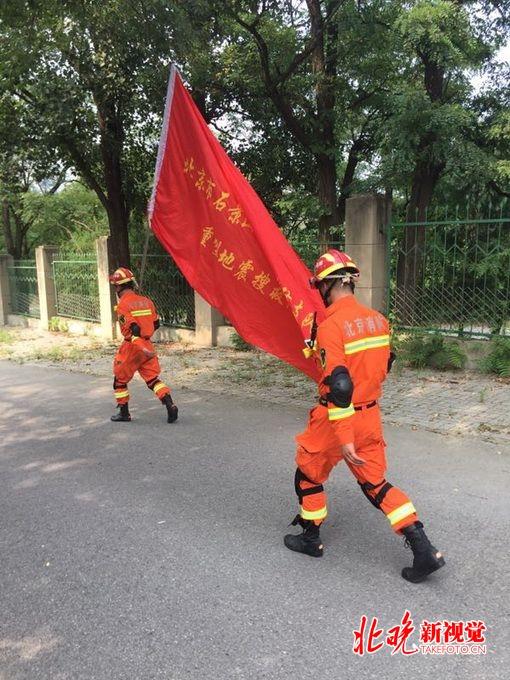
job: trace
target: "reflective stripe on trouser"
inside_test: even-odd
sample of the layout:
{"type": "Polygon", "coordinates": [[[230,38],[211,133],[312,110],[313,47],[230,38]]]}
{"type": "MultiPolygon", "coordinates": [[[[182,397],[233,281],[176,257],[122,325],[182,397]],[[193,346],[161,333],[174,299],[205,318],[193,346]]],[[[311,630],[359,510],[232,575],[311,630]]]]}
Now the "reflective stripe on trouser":
{"type": "Polygon", "coordinates": [[[129,399],[129,392],[126,386],[122,388],[118,388],[114,390],[115,397],[118,404],[123,404],[128,403],[129,399]]]}
{"type": "Polygon", "coordinates": [[[166,384],[157,377],[146,382],[148,388],[153,391],[156,396],[162,401],[166,395],[170,394],[170,390],[166,384]]]}
{"type": "MultiPolygon", "coordinates": [[[[369,486],[367,493],[374,500],[384,488],[384,493],[380,494],[378,507],[386,515],[393,530],[399,532],[403,528],[417,521],[416,511],[408,496],[398,488],[386,483],[386,468],[385,443],[382,434],[379,406],[360,411],[356,411],[352,419],[356,452],[366,462],[359,466],[348,466],[352,473],[360,483],[369,486]]],[[[334,430],[334,424],[328,418],[328,409],[320,404],[311,410],[307,429],[297,437],[298,446],[295,463],[310,482],[301,481],[300,485],[303,489],[326,482],[333,468],[342,460],[341,451],[334,430]]],[[[325,514],[326,502],[326,494],[322,492],[303,497],[303,509],[312,512],[322,510],[325,514]]]]}
{"type": "Polygon", "coordinates": [[[416,510],[412,502],[408,500],[408,501],[397,507],[386,515],[393,529],[397,530],[402,527],[406,526],[410,523],[408,518],[413,517],[413,522],[417,521],[417,515],[416,510]]]}
{"type": "Polygon", "coordinates": [[[315,483],[307,479],[295,480],[300,506],[300,516],[306,520],[312,520],[317,524],[323,521],[327,515],[326,495],[322,486],[315,483]]]}

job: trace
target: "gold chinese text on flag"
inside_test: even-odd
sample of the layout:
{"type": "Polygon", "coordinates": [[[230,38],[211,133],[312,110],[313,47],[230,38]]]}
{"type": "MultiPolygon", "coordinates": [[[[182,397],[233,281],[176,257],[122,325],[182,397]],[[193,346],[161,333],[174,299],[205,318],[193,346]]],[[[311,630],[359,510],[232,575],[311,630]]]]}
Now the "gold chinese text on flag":
{"type": "Polygon", "coordinates": [[[175,261],[192,287],[213,306],[226,316],[245,340],[293,365],[317,380],[319,376],[315,362],[305,358],[302,351],[305,339],[309,337],[315,311],[322,319],[323,307],[319,294],[308,286],[310,272],[289,244],[248,182],[230,159],[208,127],[182,82],[176,68],[171,68],[162,134],[159,148],[153,193],[149,207],[150,228],[175,261]]]}

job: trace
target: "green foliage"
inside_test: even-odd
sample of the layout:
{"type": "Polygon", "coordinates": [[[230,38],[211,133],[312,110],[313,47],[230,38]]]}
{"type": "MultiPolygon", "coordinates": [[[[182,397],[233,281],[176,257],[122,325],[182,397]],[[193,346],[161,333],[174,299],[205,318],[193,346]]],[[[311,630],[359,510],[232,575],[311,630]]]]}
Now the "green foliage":
{"type": "Polygon", "coordinates": [[[72,182],[62,190],[54,194],[48,195],[33,191],[25,193],[22,197],[22,213],[25,220],[30,222],[30,244],[37,244],[58,245],[72,251],[93,252],[95,239],[100,235],[108,233],[108,225],[105,213],[96,195],[90,190],[78,182],[72,182]]]}
{"type": "Polygon", "coordinates": [[[396,23],[396,27],[403,37],[404,44],[414,52],[418,51],[425,52],[436,64],[449,67],[453,64],[461,66],[470,66],[470,61],[479,57],[477,48],[481,47],[475,37],[469,21],[468,13],[457,3],[440,0],[420,0],[412,4],[410,8],[402,13],[396,23]]]}
{"type": "MultiPolygon", "coordinates": [[[[100,2],[37,0],[28,4],[5,0],[0,5],[0,93],[5,92],[19,103],[27,129],[36,132],[49,159],[53,158],[88,185],[96,194],[106,212],[116,254],[127,255],[127,232],[130,216],[140,225],[139,215],[145,212],[152,179],[170,61],[186,63],[196,54],[206,64],[215,46],[210,36],[213,14],[204,15],[207,2],[179,3],[156,0],[134,3],[129,0],[104,0],[100,2]]],[[[0,116],[0,136],[17,140],[8,125],[2,126],[0,116]]],[[[23,151],[14,143],[16,153],[23,151]]]]}
{"type": "Polygon", "coordinates": [[[494,338],[491,342],[491,348],[488,356],[481,361],[481,367],[484,371],[504,377],[510,377],[510,338],[494,338]]]}
{"type": "Polygon", "coordinates": [[[438,334],[431,335],[417,334],[410,334],[412,335],[402,337],[396,345],[396,348],[403,360],[408,366],[415,368],[425,368],[427,367],[442,370],[449,369],[456,370],[464,368],[467,358],[465,353],[459,343],[452,341],[446,341],[444,337],[438,334]]]}
{"type": "Polygon", "coordinates": [[[68,322],[67,320],[57,316],[53,317],[49,321],[49,330],[53,332],[68,332],[69,327],[68,326],[68,322]]]}
{"type": "Polygon", "coordinates": [[[8,344],[12,342],[13,338],[11,334],[7,331],[3,329],[0,329],[0,343],[4,344],[8,344]]]}
{"type": "Polygon", "coordinates": [[[254,346],[248,343],[236,332],[234,332],[231,337],[231,346],[238,351],[247,352],[254,350],[254,346]]]}
{"type": "Polygon", "coordinates": [[[71,239],[73,249],[90,249],[91,239],[114,221],[129,222],[130,239],[139,241],[152,180],[169,64],[176,61],[197,104],[286,234],[316,233],[319,219],[331,211],[319,194],[318,157],[333,159],[333,204],[338,203],[335,227],[342,222],[345,199],[355,191],[391,189],[397,202],[406,206],[411,189],[421,185],[415,168],[435,166],[440,176],[434,195],[446,203],[493,191],[508,191],[510,176],[507,86],[508,76],[494,68],[491,56],[508,35],[508,27],[490,2],[470,3],[430,0],[317,3],[324,30],[314,37],[309,7],[315,3],[196,0],[189,2],[106,0],[99,2],[44,0],[0,2],[0,197],[10,201],[12,238],[4,227],[3,245],[24,258],[36,244],[71,239]],[[95,200],[72,186],[44,200],[51,187],[50,179],[60,180],[76,176],[95,192],[95,200]],[[491,89],[474,98],[469,73],[491,67],[491,89]],[[441,85],[435,99],[428,92],[432,81],[441,85]]]}

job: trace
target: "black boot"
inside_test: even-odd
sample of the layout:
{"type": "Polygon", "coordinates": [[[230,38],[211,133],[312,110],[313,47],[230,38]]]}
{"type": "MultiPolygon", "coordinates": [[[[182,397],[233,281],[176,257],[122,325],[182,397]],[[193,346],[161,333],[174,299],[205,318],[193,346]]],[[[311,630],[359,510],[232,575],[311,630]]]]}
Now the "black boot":
{"type": "Polygon", "coordinates": [[[171,395],[167,394],[162,400],[162,403],[166,406],[167,412],[167,422],[172,423],[176,421],[178,417],[178,408],[173,402],[171,395]]]}
{"type": "Polygon", "coordinates": [[[111,417],[111,421],[116,422],[127,422],[131,421],[131,416],[129,412],[128,404],[127,403],[119,405],[118,404],[119,412],[112,416],[111,417]]]}
{"type": "Polygon", "coordinates": [[[303,533],[297,535],[287,534],[284,538],[284,545],[291,550],[309,555],[315,557],[321,557],[323,554],[323,545],[320,536],[320,528],[311,520],[303,520],[300,515],[297,515],[291,523],[295,527],[298,523],[303,529],[303,533]]]}
{"type": "Polygon", "coordinates": [[[426,579],[427,576],[445,565],[445,561],[442,555],[430,542],[423,528],[423,524],[419,521],[411,525],[402,529],[406,545],[412,549],[414,557],[413,566],[403,568],[401,574],[403,578],[413,583],[418,583],[426,579]]]}

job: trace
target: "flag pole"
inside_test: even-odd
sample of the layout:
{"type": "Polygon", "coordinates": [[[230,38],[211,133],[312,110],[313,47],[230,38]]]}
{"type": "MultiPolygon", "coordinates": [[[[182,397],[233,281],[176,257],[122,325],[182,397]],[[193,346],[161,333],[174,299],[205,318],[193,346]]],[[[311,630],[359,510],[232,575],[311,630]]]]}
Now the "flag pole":
{"type": "Polygon", "coordinates": [[[147,220],[146,227],[146,235],[142,257],[141,267],[140,271],[139,288],[141,291],[143,288],[143,283],[146,267],[148,249],[150,234],[151,236],[151,231],[147,220]]]}

